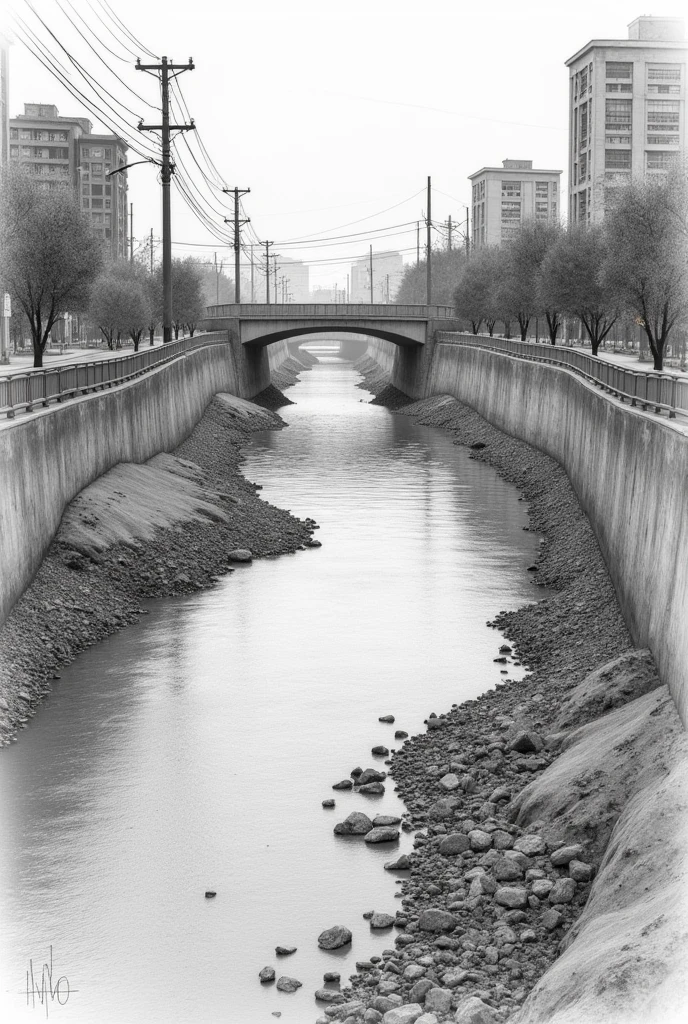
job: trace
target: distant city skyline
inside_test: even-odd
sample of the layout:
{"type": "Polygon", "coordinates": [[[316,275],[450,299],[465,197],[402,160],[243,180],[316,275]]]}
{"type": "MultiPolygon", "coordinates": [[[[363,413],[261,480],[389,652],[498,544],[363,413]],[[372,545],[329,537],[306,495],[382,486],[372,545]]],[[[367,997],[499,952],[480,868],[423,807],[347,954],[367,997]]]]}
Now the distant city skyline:
{"type": "MultiPolygon", "coordinates": [[[[460,225],[471,200],[469,173],[526,154],[536,167],[567,168],[569,74],[564,62],[593,38],[625,39],[628,25],[641,13],[636,2],[582,0],[574,7],[554,8],[543,0],[526,0],[517,8],[498,0],[485,11],[456,9],[436,0],[429,0],[421,13],[430,45],[422,44],[416,3],[352,0],[345,13],[312,0],[297,0],[288,6],[269,0],[254,9],[226,10],[202,0],[196,6],[197,18],[153,0],[146,5],[120,0],[116,13],[140,43],[108,34],[108,25],[96,22],[90,4],[75,0],[74,7],[119,56],[108,61],[124,86],[90,52],[55,2],[42,3],[38,14],[102,87],[99,107],[107,112],[108,95],[131,110],[123,116],[146,153],[154,145],[152,133],[136,133],[138,119],[151,120],[159,103],[159,85],[153,77],[134,72],[135,56],[147,57],[142,47],[196,63],[180,82],[188,111],[176,97],[176,117],[192,116],[221,181],[207,168],[197,141],[185,138],[178,143],[179,160],[191,181],[189,191],[223,239],[219,240],[187,207],[179,191],[173,190],[174,255],[195,255],[206,261],[231,257],[230,200],[217,185],[251,187],[242,204],[251,221],[244,237],[275,240],[275,251],[309,264],[309,288],[345,286],[347,269],[365,256],[372,239],[374,251],[398,250],[406,264],[416,259],[416,223],[423,225],[426,175],[433,175],[433,243],[444,247],[447,235],[440,227],[450,215],[460,225]],[[242,40],[231,48],[231,68],[227,60],[229,38],[242,40]],[[199,171],[187,143],[206,175],[199,171]]],[[[9,115],[16,116],[26,103],[48,103],[94,122],[94,132],[108,133],[111,128],[76,100],[25,48],[7,14],[0,28],[14,36],[10,52],[9,115]]],[[[129,171],[129,196],[134,208],[134,237],[140,245],[160,235],[160,191],[155,168],[142,165],[129,171]]],[[[686,12],[684,2],[666,0],[661,14],[679,16],[686,12]]],[[[53,42],[49,53],[69,66],[67,56],[53,42]]],[[[27,25],[35,24],[28,6],[20,11],[27,25]]],[[[88,93],[87,84],[74,72],[73,83],[88,93]]],[[[38,24],[36,36],[49,38],[38,24]]]]}

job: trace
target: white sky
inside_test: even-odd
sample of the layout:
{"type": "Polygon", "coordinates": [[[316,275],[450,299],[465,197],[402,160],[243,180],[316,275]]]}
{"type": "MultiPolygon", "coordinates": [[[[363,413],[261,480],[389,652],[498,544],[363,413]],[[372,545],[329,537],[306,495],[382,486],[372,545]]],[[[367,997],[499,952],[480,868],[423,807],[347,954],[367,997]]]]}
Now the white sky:
{"type": "MultiPolygon", "coordinates": [[[[319,232],[325,237],[416,221],[423,213],[424,194],[385,213],[378,212],[424,190],[427,174],[433,178],[433,220],[463,220],[470,195],[467,174],[507,158],[533,159],[535,167],[566,169],[568,75],[563,62],[591,38],[627,38],[627,24],[644,11],[635,0],[577,0],[563,4],[550,0],[413,0],[348,0],[340,5],[322,0],[255,0],[251,3],[161,0],[109,0],[113,10],[136,38],[152,51],[185,62],[191,55],[197,67],[179,80],[203,142],[227,186],[251,187],[244,204],[259,238],[276,240],[275,252],[313,260],[353,259],[368,252],[368,238],[324,249],[286,247],[286,241],[319,232]]],[[[143,97],[159,104],[159,89],[154,79],[133,70],[133,64],[110,56],[101,44],[128,58],[117,29],[102,8],[103,0],[31,0],[33,6],[73,56],[137,116],[124,113],[130,124],[157,119],[155,113],[126,91],[75,33],[59,6],[76,19],[69,2],[96,32],[100,41],[90,40],[122,79],[143,97]]],[[[108,130],[37,62],[16,36],[10,59],[10,113],[22,113],[24,102],[56,103],[62,115],[91,116],[97,131],[108,130]]],[[[160,232],[160,191],[154,168],[143,165],[129,171],[130,198],[134,205],[134,236],[160,232]]],[[[208,248],[175,246],[175,253],[231,259],[231,254],[202,227],[173,190],[173,241],[200,242],[208,248]]],[[[311,266],[311,286],[345,283],[348,264],[311,266]]],[[[198,189],[219,209],[214,222],[222,229],[221,196],[204,182],[182,143],[181,154],[198,189]]],[[[409,232],[373,242],[374,251],[415,249],[415,226],[409,232]]],[[[656,14],[685,16],[686,0],[663,0],[656,14]]],[[[25,0],[10,0],[12,8],[30,25],[38,25],[25,0]]],[[[86,85],[73,70],[73,84],[86,85]]]]}

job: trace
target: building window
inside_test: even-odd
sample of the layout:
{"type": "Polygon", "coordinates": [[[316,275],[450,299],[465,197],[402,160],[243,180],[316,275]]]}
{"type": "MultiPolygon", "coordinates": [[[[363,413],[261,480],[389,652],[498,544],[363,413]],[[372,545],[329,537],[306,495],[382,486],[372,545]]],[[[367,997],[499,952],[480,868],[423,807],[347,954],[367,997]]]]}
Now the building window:
{"type": "Polygon", "coordinates": [[[516,220],[520,222],[521,216],[521,203],[518,201],[504,201],[503,199],[501,206],[501,217],[502,221],[511,221],[516,220]]]}
{"type": "Polygon", "coordinates": [[[107,160],[111,160],[111,150],[109,147],[104,149],[104,159],[107,160]]]}
{"type": "Polygon", "coordinates": [[[103,186],[98,184],[93,184],[91,187],[91,195],[96,196],[102,196],[103,192],[103,186]]]}
{"type": "Polygon", "coordinates": [[[103,198],[92,198],[91,204],[93,209],[103,209],[103,198]]]}
{"type": "Polygon", "coordinates": [[[19,154],[19,147],[17,146],[10,146],[10,154],[11,158],[18,158],[19,154]]]}
{"type": "Polygon", "coordinates": [[[30,157],[32,152],[30,147],[26,146],[22,146],[21,149],[22,157],[30,157]]]}
{"type": "Polygon", "coordinates": [[[579,181],[581,182],[586,180],[587,175],[588,171],[587,166],[587,154],[582,154],[580,158],[580,165],[579,181]]]}
{"type": "Polygon", "coordinates": [[[31,135],[31,131],[27,129],[22,129],[20,133],[20,138],[23,140],[30,140],[32,136],[31,135]]]}
{"type": "Polygon", "coordinates": [[[632,128],[632,100],[628,99],[605,99],[605,126],[606,130],[631,132],[632,128]]]}
{"type": "Polygon", "coordinates": [[[587,210],[586,191],[584,190],[578,194],[578,219],[581,221],[585,221],[587,218],[587,210]]]}
{"type": "Polygon", "coordinates": [[[631,145],[631,135],[616,135],[606,134],[606,140],[607,144],[631,145]]]}
{"type": "Polygon", "coordinates": [[[632,84],[624,83],[606,83],[606,93],[632,93],[632,84]]]}
{"type": "Polygon", "coordinates": [[[549,205],[547,201],[535,201],[535,209],[536,219],[543,220],[548,219],[549,205]]]}
{"type": "Polygon", "coordinates": [[[103,147],[93,147],[90,154],[92,158],[103,160],[103,147]]]}
{"type": "Polygon", "coordinates": [[[10,131],[10,139],[11,139],[15,140],[19,138],[19,132],[17,128],[11,128],[10,131]]]}
{"type": "Polygon", "coordinates": [[[89,209],[90,204],[90,200],[88,198],[84,198],[82,201],[82,207],[85,209],[89,209]]]}
{"type": "Polygon", "coordinates": [[[647,105],[647,132],[667,132],[665,131],[679,132],[680,102],[675,100],[648,100],[647,105]]]}
{"type": "Polygon", "coordinates": [[[605,169],[622,170],[631,171],[631,150],[619,149],[607,149],[605,152],[605,169]]]}
{"type": "Polygon", "coordinates": [[[513,198],[521,198],[521,181],[501,181],[501,191],[502,197],[513,198]]]}
{"type": "Polygon", "coordinates": [[[547,198],[549,190],[549,182],[535,182],[535,192],[536,198],[547,198]]]}
{"type": "Polygon", "coordinates": [[[91,172],[95,175],[102,175],[103,171],[103,167],[102,163],[91,163],[91,172]]]}
{"type": "Polygon", "coordinates": [[[81,149],[81,153],[82,159],[86,159],[90,157],[90,151],[89,147],[85,146],[84,145],[81,149]]]}
{"type": "Polygon", "coordinates": [[[647,77],[648,83],[659,82],[671,82],[680,83],[681,79],[681,66],[677,64],[663,64],[659,65],[647,65],[647,77]]]}
{"type": "Polygon", "coordinates": [[[632,80],[632,70],[633,66],[631,62],[620,62],[608,61],[606,64],[606,79],[619,79],[632,80]]]}
{"type": "Polygon", "coordinates": [[[646,153],[646,170],[659,170],[663,171],[667,170],[678,155],[671,151],[650,151],[646,153]]]}
{"type": "Polygon", "coordinates": [[[679,147],[679,135],[653,135],[648,134],[647,139],[647,145],[674,146],[679,147]]]}
{"type": "Polygon", "coordinates": [[[111,209],[111,199],[106,198],[104,201],[104,207],[107,211],[111,209]]]}
{"type": "Polygon", "coordinates": [[[580,144],[579,148],[587,148],[588,128],[588,104],[586,103],[580,107],[580,144]]]}
{"type": "Polygon", "coordinates": [[[82,184],[81,191],[83,196],[88,196],[90,193],[90,189],[88,185],[86,185],[82,184]]]}

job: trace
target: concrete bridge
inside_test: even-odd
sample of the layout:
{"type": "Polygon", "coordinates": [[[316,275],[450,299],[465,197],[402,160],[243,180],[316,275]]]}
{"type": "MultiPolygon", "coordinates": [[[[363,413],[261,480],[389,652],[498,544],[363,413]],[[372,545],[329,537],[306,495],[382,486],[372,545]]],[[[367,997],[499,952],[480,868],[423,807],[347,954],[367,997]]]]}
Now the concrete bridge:
{"type": "Polygon", "coordinates": [[[437,305],[387,304],[243,304],[210,305],[204,325],[207,331],[227,330],[245,346],[263,348],[276,342],[306,335],[327,333],[334,334],[351,333],[388,341],[400,347],[419,347],[431,340],[436,330],[451,330],[454,323],[454,312],[451,306],[437,305]]]}

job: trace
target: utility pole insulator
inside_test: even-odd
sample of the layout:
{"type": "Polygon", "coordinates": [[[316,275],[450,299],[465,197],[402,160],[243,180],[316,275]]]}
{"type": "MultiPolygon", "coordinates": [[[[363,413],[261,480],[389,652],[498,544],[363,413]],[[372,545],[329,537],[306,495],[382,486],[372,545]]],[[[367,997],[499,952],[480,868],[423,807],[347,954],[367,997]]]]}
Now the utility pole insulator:
{"type": "MultiPolygon", "coordinates": [[[[242,189],[236,187],[232,189],[223,189],[222,191],[226,193],[232,193],[234,197],[234,215],[233,219],[234,233],[234,238],[233,245],[235,256],[235,303],[240,304],[240,250],[241,246],[240,235],[240,228],[245,224],[250,222],[250,217],[240,220],[239,215],[239,211],[240,197],[251,192],[250,188],[242,189]]],[[[225,223],[229,223],[229,220],[225,218],[225,223]]]]}

